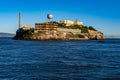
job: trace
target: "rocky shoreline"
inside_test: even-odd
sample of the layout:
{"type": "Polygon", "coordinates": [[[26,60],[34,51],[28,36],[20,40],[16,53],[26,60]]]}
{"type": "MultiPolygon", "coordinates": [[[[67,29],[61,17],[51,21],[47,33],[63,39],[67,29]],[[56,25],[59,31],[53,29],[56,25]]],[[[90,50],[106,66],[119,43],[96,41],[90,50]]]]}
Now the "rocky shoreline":
{"type": "Polygon", "coordinates": [[[104,36],[103,33],[95,31],[90,32],[89,30],[89,33],[81,33],[69,32],[65,31],[67,32],[63,31],[43,31],[36,33],[37,32],[32,32],[28,30],[26,31],[21,31],[20,33],[18,30],[16,34],[13,38],[13,39],[18,40],[104,40],[104,36]]]}

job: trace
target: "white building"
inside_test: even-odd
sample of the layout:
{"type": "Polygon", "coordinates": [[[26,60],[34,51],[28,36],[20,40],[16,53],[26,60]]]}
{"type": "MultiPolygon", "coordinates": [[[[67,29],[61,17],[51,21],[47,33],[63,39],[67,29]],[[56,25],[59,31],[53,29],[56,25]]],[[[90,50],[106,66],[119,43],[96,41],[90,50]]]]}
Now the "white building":
{"type": "Polygon", "coordinates": [[[79,22],[78,20],[73,21],[67,20],[61,20],[60,22],[61,24],[65,24],[66,26],[77,25],[83,25],[83,22],[79,22]]]}
{"type": "Polygon", "coordinates": [[[28,25],[24,25],[20,28],[23,30],[30,30],[32,28],[28,25]]]}
{"type": "Polygon", "coordinates": [[[74,24],[74,22],[69,20],[61,20],[60,22],[61,24],[65,24],[66,26],[70,26],[74,24]]]}
{"type": "Polygon", "coordinates": [[[83,22],[78,22],[80,21],[76,20],[74,21],[74,25],[83,25],[83,22]]]}

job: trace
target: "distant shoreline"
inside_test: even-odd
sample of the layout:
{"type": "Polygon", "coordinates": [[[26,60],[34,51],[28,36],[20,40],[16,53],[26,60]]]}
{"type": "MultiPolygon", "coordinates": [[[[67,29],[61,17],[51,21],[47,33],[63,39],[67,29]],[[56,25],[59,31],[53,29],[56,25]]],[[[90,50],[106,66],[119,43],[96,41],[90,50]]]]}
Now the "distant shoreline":
{"type": "Polygon", "coordinates": [[[15,35],[16,34],[6,33],[0,32],[0,37],[14,37],[15,35]]]}
{"type": "Polygon", "coordinates": [[[107,38],[120,38],[120,36],[104,36],[107,38]]]}

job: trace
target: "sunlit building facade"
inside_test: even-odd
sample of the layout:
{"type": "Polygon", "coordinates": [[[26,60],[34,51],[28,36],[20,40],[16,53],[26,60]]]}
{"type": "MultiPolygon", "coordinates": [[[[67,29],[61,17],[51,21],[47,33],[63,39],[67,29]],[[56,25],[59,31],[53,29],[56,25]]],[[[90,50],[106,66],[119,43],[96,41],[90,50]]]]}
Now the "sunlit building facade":
{"type": "Polygon", "coordinates": [[[35,23],[35,30],[39,32],[40,31],[44,31],[57,30],[57,24],[53,23],[51,23],[45,22],[47,23],[35,23]]]}
{"type": "Polygon", "coordinates": [[[73,21],[67,20],[61,20],[60,22],[61,24],[65,24],[66,26],[77,25],[83,25],[83,22],[79,22],[78,20],[73,21]]]}

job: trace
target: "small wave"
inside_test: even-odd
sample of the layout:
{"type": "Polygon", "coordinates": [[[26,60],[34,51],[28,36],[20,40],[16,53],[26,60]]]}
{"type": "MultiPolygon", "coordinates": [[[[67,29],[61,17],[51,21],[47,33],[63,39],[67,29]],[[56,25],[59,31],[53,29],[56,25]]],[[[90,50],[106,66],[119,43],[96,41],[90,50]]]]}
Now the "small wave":
{"type": "Polygon", "coordinates": [[[102,68],[102,66],[97,64],[88,64],[84,65],[79,66],[83,68],[89,68],[87,69],[92,68],[102,68]]]}
{"type": "Polygon", "coordinates": [[[100,80],[120,80],[120,78],[103,78],[100,80]]]}

